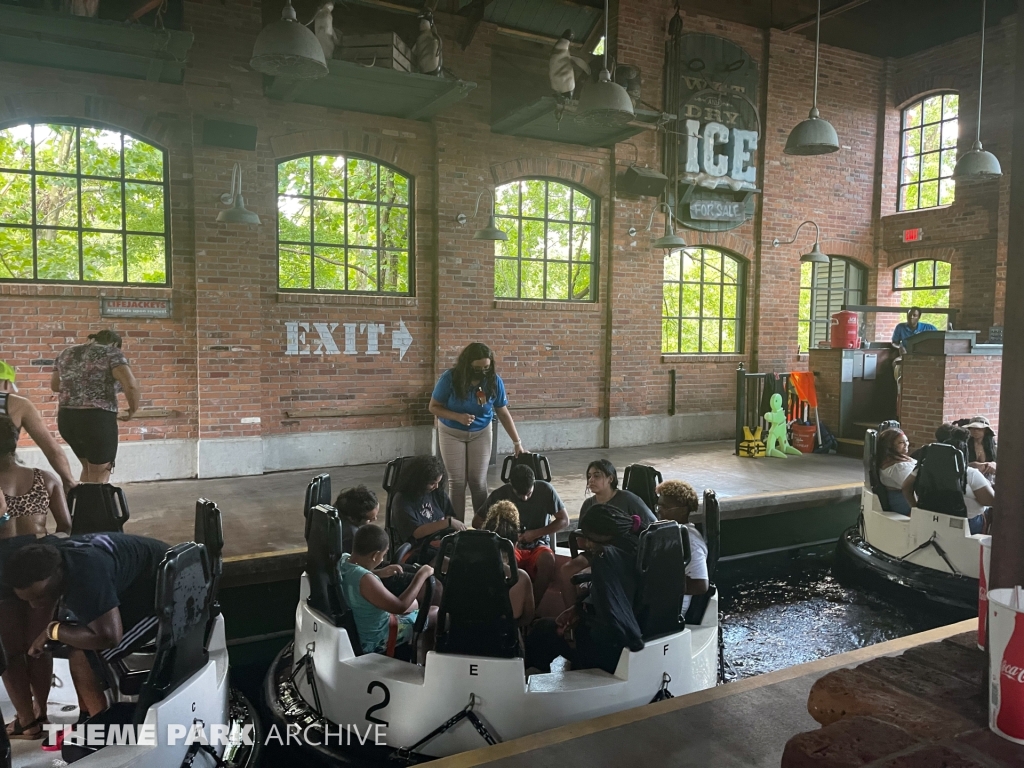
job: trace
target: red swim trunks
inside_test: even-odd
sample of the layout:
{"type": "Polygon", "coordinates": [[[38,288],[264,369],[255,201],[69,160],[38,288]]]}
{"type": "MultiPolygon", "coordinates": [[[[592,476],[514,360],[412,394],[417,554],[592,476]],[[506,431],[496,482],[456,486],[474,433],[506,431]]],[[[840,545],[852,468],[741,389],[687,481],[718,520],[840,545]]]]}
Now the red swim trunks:
{"type": "Polygon", "coordinates": [[[547,545],[539,545],[531,549],[527,549],[515,548],[515,554],[517,567],[523,570],[529,575],[531,579],[535,579],[537,567],[537,559],[545,552],[553,556],[552,550],[547,545]]]}

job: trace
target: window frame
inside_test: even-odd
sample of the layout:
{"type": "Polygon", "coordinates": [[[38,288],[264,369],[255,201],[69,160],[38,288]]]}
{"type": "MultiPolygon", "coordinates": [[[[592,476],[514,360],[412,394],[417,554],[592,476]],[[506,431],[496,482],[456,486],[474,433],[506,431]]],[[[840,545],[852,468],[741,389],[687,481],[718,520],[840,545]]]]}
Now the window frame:
{"type": "MultiPolygon", "coordinates": [[[[829,255],[829,273],[826,287],[818,289],[815,285],[816,272],[821,265],[811,262],[811,286],[804,286],[802,276],[802,263],[801,268],[800,292],[808,291],[810,295],[809,305],[809,314],[807,318],[801,317],[798,308],[798,347],[800,354],[818,348],[815,343],[814,330],[816,325],[824,325],[825,331],[822,341],[830,341],[831,331],[831,304],[829,300],[831,294],[840,292],[840,289],[831,289],[833,266],[838,263],[842,263],[844,271],[844,282],[841,290],[842,298],[839,307],[862,303],[867,291],[869,274],[868,267],[851,258],[835,255],[829,255]],[[826,318],[816,320],[815,313],[817,302],[823,292],[826,298],[826,318]],[[860,286],[850,287],[849,280],[852,269],[860,278],[860,286]],[[862,295],[858,301],[850,302],[850,292],[858,292],[862,295]],[[802,326],[807,323],[806,337],[802,338],[802,326]],[[806,350],[801,346],[805,341],[807,345],[806,350]]],[[[835,311],[841,311],[838,307],[835,311]]]]}
{"type": "Polygon", "coordinates": [[[601,198],[582,187],[562,178],[543,176],[531,176],[511,180],[494,187],[495,222],[499,229],[501,219],[517,221],[518,253],[515,259],[498,256],[497,251],[499,244],[495,243],[493,299],[498,301],[551,302],[563,302],[583,305],[596,303],[600,297],[598,288],[601,220],[601,198]],[[572,227],[584,225],[590,227],[591,251],[589,293],[587,298],[578,299],[572,298],[548,297],[548,262],[568,264],[570,277],[572,272],[572,265],[588,263],[574,260],[571,249],[569,259],[565,262],[547,258],[547,235],[548,223],[570,225],[570,242],[572,227]],[[523,221],[542,221],[545,227],[544,254],[542,259],[527,258],[526,261],[543,263],[543,298],[522,297],[522,264],[524,260],[521,234],[523,221]],[[498,188],[534,181],[545,182],[544,217],[523,216],[523,192],[519,191],[518,212],[515,216],[497,213],[498,188]],[[553,183],[568,188],[572,194],[581,194],[591,201],[591,222],[576,222],[574,218],[575,209],[570,198],[570,216],[568,221],[549,218],[549,185],[553,183]],[[516,296],[498,296],[497,291],[497,265],[499,260],[516,262],[516,296]]]}
{"type": "Polygon", "coordinates": [[[30,170],[0,167],[0,173],[28,175],[30,179],[32,220],[30,224],[0,222],[1,227],[29,230],[32,240],[32,278],[16,278],[0,277],[0,284],[111,286],[154,288],[171,288],[173,278],[172,269],[171,210],[169,170],[169,152],[166,148],[127,129],[105,122],[76,118],[61,117],[50,119],[45,118],[12,120],[0,123],[0,131],[26,125],[32,129],[30,170]],[[78,280],[51,280],[39,277],[38,239],[35,233],[40,230],[74,232],[78,243],[78,280]],[[36,192],[38,176],[68,178],[76,180],[77,226],[39,225],[37,218],[36,192]],[[110,182],[115,181],[120,184],[121,229],[82,226],[82,179],[110,182]],[[35,130],[36,125],[75,127],[75,172],[41,171],[36,169],[36,153],[35,130]],[[85,267],[83,233],[114,234],[120,235],[122,243],[122,271],[124,281],[86,280],[83,276],[85,267]],[[81,173],[81,132],[83,128],[115,132],[121,135],[120,160],[120,177],[109,177],[81,173]],[[163,188],[164,233],[147,232],[127,229],[126,188],[127,183],[143,184],[163,188]],[[132,282],[128,280],[128,240],[130,236],[162,237],[164,241],[164,268],[165,280],[161,282],[132,282]],[[131,178],[125,174],[125,150],[124,139],[127,136],[161,152],[163,176],[161,181],[131,178]]]}
{"type": "Polygon", "coordinates": [[[276,291],[286,293],[327,295],[416,297],[415,243],[415,177],[404,170],[371,155],[341,151],[311,151],[275,159],[275,179],[274,190],[276,291]],[[376,252],[377,276],[377,290],[352,290],[315,287],[316,273],[315,207],[313,203],[318,200],[374,205],[378,211],[376,231],[378,245],[372,247],[352,245],[348,242],[346,206],[346,243],[320,243],[321,247],[340,248],[346,252],[345,269],[348,270],[348,251],[354,249],[372,250],[376,252]],[[346,169],[344,198],[315,196],[313,183],[314,159],[318,157],[340,157],[373,163],[377,169],[377,195],[374,201],[348,198],[348,174],[346,169]],[[401,252],[396,249],[387,249],[380,245],[380,209],[386,207],[407,208],[407,291],[380,291],[382,255],[389,252],[401,252]],[[309,242],[281,241],[279,200],[281,196],[308,200],[310,204],[309,219],[309,242]],[[310,251],[310,277],[308,286],[295,288],[281,286],[280,256],[282,243],[307,247],[310,251]],[[301,158],[310,159],[309,195],[293,195],[280,192],[280,165],[301,158]],[[380,195],[381,168],[386,169],[407,180],[407,203],[382,203],[380,195]]]}
{"type": "Polygon", "coordinates": [[[952,151],[955,163],[957,157],[959,136],[959,101],[957,107],[957,115],[953,118],[943,118],[946,96],[956,96],[959,100],[960,92],[949,89],[921,94],[903,107],[900,111],[900,128],[899,155],[897,159],[897,212],[927,210],[952,204],[955,200],[956,192],[956,184],[952,177],[952,168],[948,174],[943,175],[942,162],[942,153],[952,151]],[[935,97],[941,97],[940,116],[939,121],[926,123],[924,115],[924,102],[935,97]],[[939,149],[924,151],[924,131],[926,126],[939,125],[939,149]],[[937,183],[936,205],[921,205],[921,189],[922,185],[933,181],[937,183]],[[938,155],[938,177],[926,179],[922,179],[925,156],[932,154],[938,155]],[[948,147],[943,146],[942,141],[943,126],[952,121],[957,121],[957,142],[948,147]],[[917,154],[905,155],[908,133],[915,130],[922,132],[917,154]],[[917,167],[918,181],[908,181],[904,180],[904,161],[914,157],[918,159],[917,167]],[[917,187],[917,205],[913,207],[904,207],[904,190],[911,187],[917,187]],[[917,126],[907,127],[907,112],[920,105],[921,119],[917,126]],[[942,202],[942,183],[946,179],[952,184],[952,198],[947,202],[942,202]]]}
{"type": "Polygon", "coordinates": [[[748,262],[740,256],[725,249],[714,246],[696,245],[674,250],[665,253],[664,260],[668,259],[675,253],[679,254],[679,279],[667,280],[663,265],[662,276],[662,310],[661,355],[711,356],[744,354],[745,345],[746,299],[746,285],[748,270],[748,262]],[[700,304],[697,317],[682,316],[683,285],[700,285],[700,304]],[[701,281],[684,280],[684,257],[685,253],[701,250],[701,281]],[[697,320],[698,351],[684,351],[682,347],[682,324],[684,320],[697,320]],[[703,254],[710,251],[722,255],[721,279],[715,283],[705,280],[706,261],[703,254]],[[718,322],[718,350],[712,351],[703,349],[703,324],[706,319],[718,322]],[[719,307],[717,316],[703,315],[705,285],[719,287],[719,307]],[[679,286],[678,314],[666,316],[665,285],[679,286]],[[736,287],[736,318],[723,317],[724,291],[725,286],[736,287]],[[722,347],[725,321],[736,321],[736,344],[734,350],[724,351],[722,347]],[[677,322],[675,351],[665,351],[665,320],[673,320],[677,322]],[[725,259],[734,261],[737,270],[735,283],[725,283],[725,259]]]}
{"type": "Polygon", "coordinates": [[[944,313],[929,312],[930,309],[949,309],[949,300],[952,278],[952,263],[938,259],[917,259],[896,266],[893,270],[892,292],[899,300],[899,305],[908,309],[913,306],[919,306],[922,311],[922,317],[939,314],[941,318],[939,328],[944,328],[951,318],[944,313]],[[917,293],[926,291],[946,291],[946,303],[942,306],[922,306],[917,298],[917,293]],[[931,285],[917,285],[917,265],[931,262],[931,285]],[[908,287],[902,287],[898,285],[898,276],[900,271],[909,268],[912,276],[912,285],[908,287]],[[938,283],[938,264],[944,264],[948,266],[950,275],[949,282],[942,284],[938,283]],[[905,295],[913,297],[909,304],[905,304],[901,298],[905,295]]]}

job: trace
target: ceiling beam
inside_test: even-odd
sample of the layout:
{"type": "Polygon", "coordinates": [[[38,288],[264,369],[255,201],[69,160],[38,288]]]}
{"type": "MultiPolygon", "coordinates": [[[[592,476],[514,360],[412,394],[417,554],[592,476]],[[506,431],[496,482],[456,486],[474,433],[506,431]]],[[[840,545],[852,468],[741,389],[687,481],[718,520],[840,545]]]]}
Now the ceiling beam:
{"type": "MultiPolygon", "coordinates": [[[[840,15],[848,11],[871,2],[873,0],[849,0],[849,1],[827,11],[820,13],[823,20],[840,15]]],[[[816,22],[816,14],[781,28],[783,32],[797,32],[814,25],[816,22]]]]}

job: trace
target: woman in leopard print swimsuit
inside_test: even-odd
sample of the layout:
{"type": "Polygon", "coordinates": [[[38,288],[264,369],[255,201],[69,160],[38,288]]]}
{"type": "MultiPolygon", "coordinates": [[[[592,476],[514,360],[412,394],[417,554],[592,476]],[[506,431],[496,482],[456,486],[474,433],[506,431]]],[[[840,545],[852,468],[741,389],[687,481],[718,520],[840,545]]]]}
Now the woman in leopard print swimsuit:
{"type": "MultiPolygon", "coordinates": [[[[47,653],[38,658],[29,658],[27,652],[32,642],[43,630],[53,614],[53,607],[34,608],[5,591],[0,594],[0,636],[8,658],[8,668],[2,677],[18,717],[6,726],[8,736],[17,739],[40,739],[43,735],[42,725],[46,720],[46,707],[52,673],[52,657],[47,653]]],[[[52,512],[58,534],[70,534],[71,520],[60,480],[52,472],[20,466],[15,459],[19,430],[8,416],[0,416],[0,541],[18,536],[45,534],[48,514],[52,512]]]]}

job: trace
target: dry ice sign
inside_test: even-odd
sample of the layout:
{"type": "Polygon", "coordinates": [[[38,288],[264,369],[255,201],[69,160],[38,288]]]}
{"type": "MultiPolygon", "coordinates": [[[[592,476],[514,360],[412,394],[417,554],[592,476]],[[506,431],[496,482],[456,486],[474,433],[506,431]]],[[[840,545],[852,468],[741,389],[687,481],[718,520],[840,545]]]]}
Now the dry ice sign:
{"type": "Polygon", "coordinates": [[[412,344],[413,337],[401,318],[389,331],[387,323],[369,322],[338,323],[305,321],[286,321],[286,355],[380,355],[382,348],[397,351],[401,361],[412,344]]]}
{"type": "Polygon", "coordinates": [[[677,218],[687,227],[708,231],[720,231],[737,227],[753,215],[753,193],[757,192],[757,158],[761,128],[756,106],[758,83],[758,66],[744,51],[729,40],[711,35],[687,34],[669,41],[666,61],[667,105],[678,117],[674,143],[666,157],[670,177],[674,173],[679,182],[673,196],[677,218]]]}

